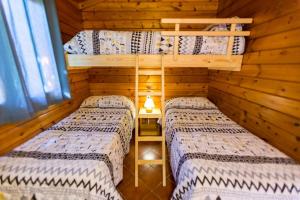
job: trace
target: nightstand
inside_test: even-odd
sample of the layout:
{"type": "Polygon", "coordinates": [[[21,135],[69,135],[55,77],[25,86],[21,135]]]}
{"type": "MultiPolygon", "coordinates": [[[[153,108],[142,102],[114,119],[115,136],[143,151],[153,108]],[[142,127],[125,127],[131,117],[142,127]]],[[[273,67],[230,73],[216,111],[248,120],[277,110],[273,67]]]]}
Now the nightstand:
{"type": "Polygon", "coordinates": [[[141,136],[159,136],[161,133],[161,128],[158,122],[158,121],[161,117],[161,110],[158,108],[154,108],[152,112],[151,113],[147,113],[145,108],[141,108],[139,111],[139,130],[141,136]]]}

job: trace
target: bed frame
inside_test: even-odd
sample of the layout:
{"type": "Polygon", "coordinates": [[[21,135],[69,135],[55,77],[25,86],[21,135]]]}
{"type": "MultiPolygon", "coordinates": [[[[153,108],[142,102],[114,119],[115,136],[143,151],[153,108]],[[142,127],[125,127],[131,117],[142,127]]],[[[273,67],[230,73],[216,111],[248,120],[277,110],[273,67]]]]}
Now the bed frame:
{"type": "Polygon", "coordinates": [[[219,18],[197,19],[170,19],[166,18],[161,20],[161,23],[171,24],[175,24],[175,31],[162,31],[161,34],[167,36],[175,36],[174,45],[174,55],[143,55],[145,54],[135,55],[132,54],[128,55],[82,55],[66,54],[66,58],[67,66],[74,67],[135,67],[137,56],[139,57],[140,66],[150,67],[159,66],[161,65],[161,61],[162,59],[166,67],[200,67],[212,69],[235,71],[240,71],[242,63],[243,55],[232,55],[232,49],[234,41],[234,36],[249,36],[251,31],[236,31],[236,24],[250,24],[254,20],[251,18],[219,18]],[[226,55],[178,55],[179,36],[228,36],[229,38],[227,51],[226,55]],[[180,31],[180,24],[231,24],[231,29],[228,31],[180,31]]]}

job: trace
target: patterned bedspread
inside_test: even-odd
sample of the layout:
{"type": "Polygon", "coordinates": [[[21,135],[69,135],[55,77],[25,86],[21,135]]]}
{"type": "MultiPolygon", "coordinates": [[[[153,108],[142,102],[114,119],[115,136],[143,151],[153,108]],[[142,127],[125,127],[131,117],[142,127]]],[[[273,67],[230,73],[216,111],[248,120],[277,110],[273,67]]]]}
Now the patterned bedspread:
{"type": "MultiPolygon", "coordinates": [[[[77,34],[68,42],[64,46],[65,52],[72,54],[104,55],[115,54],[173,54],[174,37],[167,36],[163,36],[158,32],[136,32],[116,31],[100,30],[102,31],[90,30],[82,31],[77,34]]],[[[179,36],[179,54],[197,55],[198,54],[214,54],[219,55],[226,54],[227,49],[228,37],[191,36],[179,36]]],[[[245,37],[235,37],[233,49],[233,54],[243,54],[245,46],[245,37]]],[[[227,25],[219,25],[208,29],[212,31],[228,30],[227,25]]],[[[237,27],[241,30],[241,25],[237,27]]]]}
{"type": "Polygon", "coordinates": [[[179,103],[171,105],[167,105],[166,115],[167,129],[167,142],[170,154],[172,172],[177,184],[172,196],[173,199],[233,200],[244,199],[259,199],[263,200],[270,199],[286,199],[293,200],[300,199],[300,165],[290,158],[265,142],[238,125],[223,114],[214,106],[203,106],[202,108],[198,106],[183,106],[179,103]]]}
{"type": "Polygon", "coordinates": [[[5,199],[20,200],[30,199],[56,200],[61,199],[65,200],[102,199],[122,199],[117,191],[115,186],[123,179],[123,159],[125,155],[129,150],[129,143],[133,126],[132,114],[130,110],[125,108],[92,108],[80,108],[72,114],[52,127],[27,142],[6,155],[0,158],[0,194],[4,195],[5,199]]]}

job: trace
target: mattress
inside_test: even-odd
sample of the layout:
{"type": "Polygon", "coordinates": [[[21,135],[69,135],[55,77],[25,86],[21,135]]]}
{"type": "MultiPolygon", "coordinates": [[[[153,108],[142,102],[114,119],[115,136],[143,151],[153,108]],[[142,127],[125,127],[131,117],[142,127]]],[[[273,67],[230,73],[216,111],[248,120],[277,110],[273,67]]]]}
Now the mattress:
{"type": "MultiPolygon", "coordinates": [[[[174,37],[168,36],[162,36],[160,32],[130,32],[126,31],[92,30],[86,30],[78,33],[68,42],[64,46],[65,52],[72,54],[101,55],[128,54],[173,54],[174,44],[174,37]]],[[[179,54],[188,55],[210,54],[219,55],[224,55],[227,51],[227,45],[229,37],[193,36],[179,36],[179,54]]],[[[235,55],[243,54],[245,47],[245,38],[236,36],[234,42],[232,53],[235,55]]],[[[210,31],[220,31],[229,30],[227,26],[223,24],[206,28],[210,31]]],[[[241,25],[237,25],[237,30],[242,30],[241,25]]]]}
{"type": "Polygon", "coordinates": [[[256,199],[266,200],[268,199],[293,200],[300,199],[300,165],[295,161],[278,150],[252,134],[231,120],[219,111],[216,106],[204,98],[180,98],[169,101],[166,105],[166,139],[170,155],[171,169],[176,182],[176,186],[171,199],[190,199],[221,200],[256,199]]]}
{"type": "Polygon", "coordinates": [[[129,150],[129,144],[133,127],[133,110],[123,105],[112,104],[114,97],[105,98],[109,105],[99,107],[99,97],[91,97],[84,102],[81,107],[69,116],[47,130],[0,158],[0,194],[8,200],[24,199],[71,200],[122,199],[115,187],[123,178],[123,159],[125,155],[129,150]]]}

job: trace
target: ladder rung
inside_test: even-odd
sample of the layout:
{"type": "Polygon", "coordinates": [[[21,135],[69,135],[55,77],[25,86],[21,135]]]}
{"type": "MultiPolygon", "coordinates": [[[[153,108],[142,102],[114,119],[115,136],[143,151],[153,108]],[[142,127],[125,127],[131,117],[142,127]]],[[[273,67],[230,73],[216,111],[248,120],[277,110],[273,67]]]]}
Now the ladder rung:
{"type": "Polygon", "coordinates": [[[138,141],[162,141],[163,140],[162,136],[138,136],[138,141]]]}
{"type": "Polygon", "coordinates": [[[163,164],[163,160],[138,160],[138,165],[150,164],[154,164],[161,165],[163,164]]]}
{"type": "Polygon", "coordinates": [[[162,71],[160,70],[140,70],[139,73],[139,75],[161,75],[162,73],[162,71]]]}
{"type": "Polygon", "coordinates": [[[160,92],[139,92],[138,95],[141,96],[149,96],[147,95],[152,96],[160,96],[163,94],[160,92]]]}

